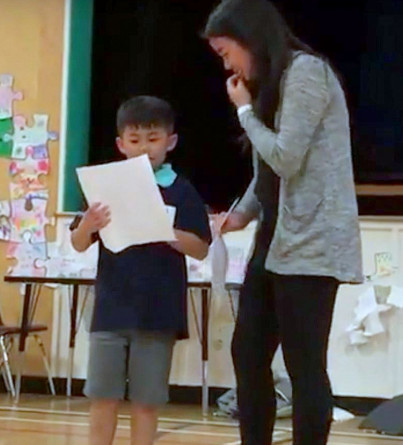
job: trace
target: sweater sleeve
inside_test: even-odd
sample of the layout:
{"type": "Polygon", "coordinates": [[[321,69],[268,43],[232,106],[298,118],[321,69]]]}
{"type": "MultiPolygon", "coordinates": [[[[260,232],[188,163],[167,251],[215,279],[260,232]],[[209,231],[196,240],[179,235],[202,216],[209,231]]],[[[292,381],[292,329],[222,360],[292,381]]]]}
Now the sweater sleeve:
{"type": "Polygon", "coordinates": [[[284,87],[283,103],[281,107],[279,128],[278,132],[274,132],[255,116],[253,110],[247,110],[240,114],[240,122],[250,140],[262,158],[274,171],[277,175],[285,179],[292,177],[299,171],[308,150],[313,136],[324,115],[329,102],[329,94],[327,86],[327,68],[325,62],[315,56],[304,54],[295,59],[286,75],[284,87]]]}

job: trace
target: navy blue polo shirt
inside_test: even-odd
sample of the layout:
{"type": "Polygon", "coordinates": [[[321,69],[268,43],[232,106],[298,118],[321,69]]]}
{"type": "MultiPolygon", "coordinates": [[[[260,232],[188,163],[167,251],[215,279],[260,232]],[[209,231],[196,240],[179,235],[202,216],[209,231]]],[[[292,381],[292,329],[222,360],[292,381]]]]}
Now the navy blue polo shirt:
{"type": "MultiPolygon", "coordinates": [[[[165,243],[155,243],[130,247],[116,254],[108,250],[100,241],[100,247],[96,285],[96,296],[91,331],[109,331],[125,329],[155,330],[174,332],[179,339],[188,337],[187,314],[187,273],[185,256],[165,243]]],[[[165,204],[176,208],[174,228],[193,233],[210,244],[211,238],[208,218],[203,201],[192,185],[179,175],[170,187],[160,188],[165,204]]]]}

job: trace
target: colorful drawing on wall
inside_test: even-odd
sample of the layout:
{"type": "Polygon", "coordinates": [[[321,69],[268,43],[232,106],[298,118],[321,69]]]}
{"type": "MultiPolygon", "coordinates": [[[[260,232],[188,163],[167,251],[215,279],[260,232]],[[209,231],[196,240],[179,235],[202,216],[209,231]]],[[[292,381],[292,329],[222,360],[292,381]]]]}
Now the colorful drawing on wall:
{"type": "Polygon", "coordinates": [[[15,92],[13,89],[13,85],[14,79],[12,75],[6,74],[1,74],[0,77],[0,120],[4,119],[8,119],[12,117],[13,113],[13,100],[22,100],[23,97],[22,92],[15,92]]]}
{"type": "Polygon", "coordinates": [[[11,117],[6,119],[0,119],[0,157],[7,158],[11,157],[12,149],[12,140],[10,140],[8,136],[10,136],[13,132],[13,122],[11,117]]]}
{"type": "Polygon", "coordinates": [[[27,188],[23,185],[19,183],[12,183],[12,181],[9,185],[10,195],[10,200],[26,199],[26,207],[28,211],[32,206],[32,199],[48,199],[48,190],[44,189],[32,190],[31,188],[27,188]]]}
{"type": "Polygon", "coordinates": [[[46,225],[50,223],[46,215],[49,196],[46,179],[50,171],[50,165],[48,141],[57,139],[57,133],[48,130],[49,118],[48,114],[33,114],[31,126],[27,117],[13,113],[13,101],[23,99],[22,93],[13,89],[14,77],[9,74],[0,74],[0,157],[10,159],[9,172],[10,178],[8,199],[0,202],[0,240],[8,241],[7,258],[12,259],[17,263],[11,267],[9,272],[15,275],[26,275],[43,276],[47,268],[36,266],[36,261],[48,264],[50,258],[48,253],[46,235],[46,225]]]}
{"type": "Polygon", "coordinates": [[[45,275],[43,271],[35,267],[35,261],[38,259],[46,260],[47,256],[47,243],[42,243],[34,244],[29,242],[27,238],[25,243],[9,243],[7,253],[7,258],[12,259],[16,259],[17,263],[7,272],[14,275],[37,276],[43,276],[45,275]]]}
{"type": "Polygon", "coordinates": [[[49,140],[56,140],[59,135],[55,132],[48,132],[48,126],[49,116],[44,114],[33,114],[34,125],[28,126],[26,117],[21,115],[14,116],[13,121],[13,135],[4,135],[4,140],[7,141],[13,140],[13,144],[11,157],[14,159],[25,159],[28,155],[28,148],[32,146],[32,151],[33,157],[39,158],[38,153],[43,158],[46,153],[46,145],[49,140]]]}
{"type": "Polygon", "coordinates": [[[49,159],[33,159],[33,147],[27,147],[28,157],[24,160],[14,160],[10,163],[9,170],[10,175],[12,178],[14,187],[11,199],[18,199],[30,193],[46,188],[46,184],[43,176],[48,175],[50,171],[50,163],[49,159]]]}
{"type": "Polygon", "coordinates": [[[43,259],[39,258],[35,259],[34,264],[35,269],[43,276],[62,277],[81,277],[81,271],[86,266],[77,263],[71,258],[64,257],[59,255],[43,259]]]}
{"type": "Polygon", "coordinates": [[[11,232],[11,224],[10,220],[11,210],[9,201],[0,201],[0,240],[4,241],[8,241],[10,240],[11,232]]]}
{"type": "Polygon", "coordinates": [[[49,157],[49,155],[47,145],[40,145],[32,147],[33,154],[32,155],[33,159],[48,159],[49,157]]]}
{"type": "Polygon", "coordinates": [[[76,277],[95,278],[96,270],[98,252],[97,246],[92,246],[85,254],[81,254],[71,249],[64,249],[63,244],[53,243],[48,243],[47,258],[39,257],[34,261],[34,266],[43,276],[76,277]]]}
{"type": "Polygon", "coordinates": [[[13,91],[13,76],[6,74],[1,74],[0,77],[0,157],[4,157],[6,158],[10,157],[12,150],[12,143],[8,138],[13,132],[13,123],[12,119],[13,111],[13,100],[20,100],[23,98],[22,93],[13,91]]]}
{"type": "Polygon", "coordinates": [[[43,196],[42,198],[36,197],[29,200],[25,199],[11,200],[11,236],[10,241],[24,243],[24,234],[27,232],[31,234],[31,243],[42,243],[46,242],[45,226],[50,223],[46,215],[46,210],[48,202],[48,196],[43,196]]]}
{"type": "Polygon", "coordinates": [[[23,177],[27,177],[33,179],[42,174],[48,174],[50,169],[50,164],[48,159],[33,159],[33,147],[27,147],[27,157],[24,161],[15,160],[10,163],[9,171],[12,176],[19,175],[23,177]]]}

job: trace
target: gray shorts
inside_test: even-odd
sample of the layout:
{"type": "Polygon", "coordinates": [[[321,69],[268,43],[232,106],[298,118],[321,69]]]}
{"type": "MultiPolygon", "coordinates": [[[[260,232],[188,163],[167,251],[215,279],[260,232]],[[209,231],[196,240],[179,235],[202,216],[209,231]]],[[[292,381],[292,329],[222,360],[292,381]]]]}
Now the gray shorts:
{"type": "Polygon", "coordinates": [[[175,334],[149,331],[123,330],[125,331],[101,332],[91,332],[90,337],[90,349],[87,379],[84,390],[85,395],[91,398],[97,398],[119,400],[123,400],[128,389],[128,397],[131,401],[147,405],[157,406],[165,404],[168,400],[169,376],[172,359],[172,352],[176,339],[175,334]]]}

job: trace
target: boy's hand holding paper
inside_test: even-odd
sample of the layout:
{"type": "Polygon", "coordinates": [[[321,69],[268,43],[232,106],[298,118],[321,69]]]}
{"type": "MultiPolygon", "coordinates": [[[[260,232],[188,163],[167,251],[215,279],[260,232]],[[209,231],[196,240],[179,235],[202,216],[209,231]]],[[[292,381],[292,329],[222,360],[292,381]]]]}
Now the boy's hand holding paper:
{"type": "Polygon", "coordinates": [[[151,165],[147,155],[131,159],[92,167],[84,167],[77,169],[78,178],[89,206],[99,202],[110,210],[110,223],[100,230],[100,236],[106,248],[115,253],[119,252],[130,246],[158,242],[175,241],[175,235],[160,192],[156,183],[151,165]]]}
{"type": "Polygon", "coordinates": [[[98,232],[105,227],[111,222],[111,217],[109,207],[105,206],[100,203],[92,204],[84,215],[82,224],[87,227],[88,232],[92,234],[98,232]]]}

